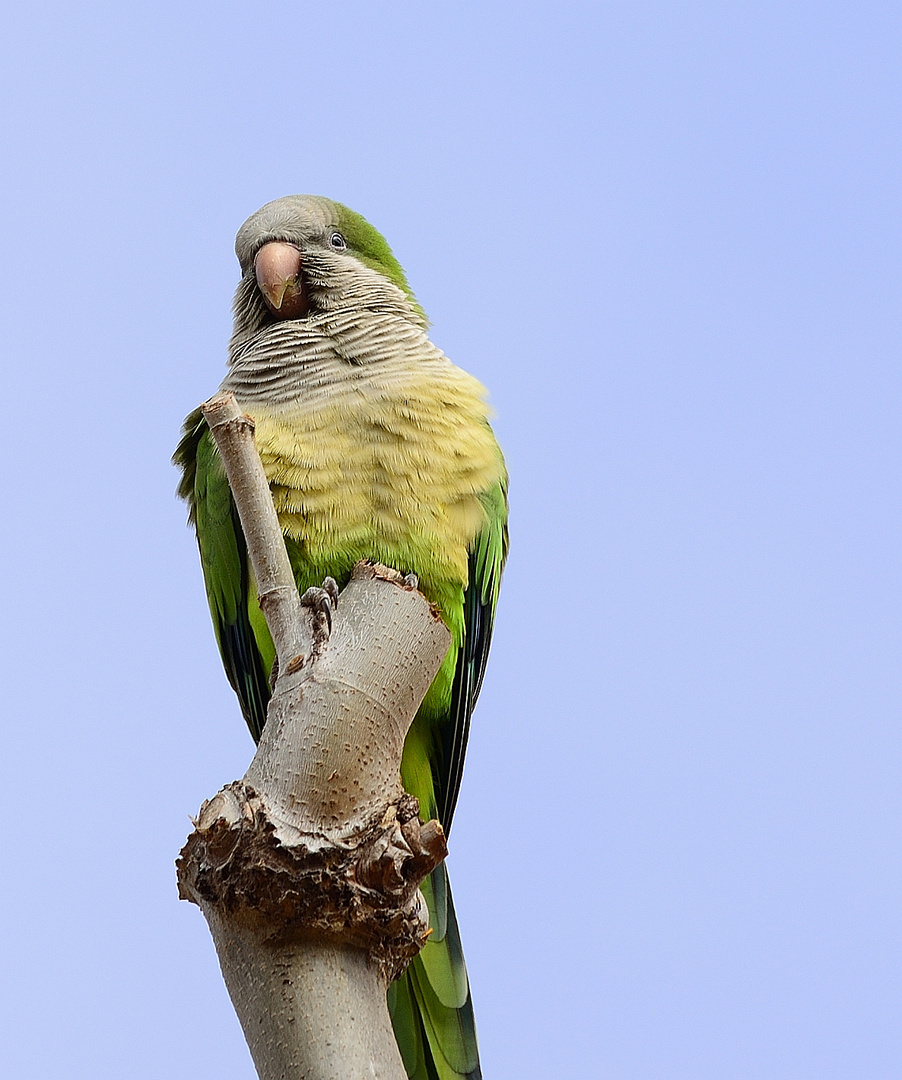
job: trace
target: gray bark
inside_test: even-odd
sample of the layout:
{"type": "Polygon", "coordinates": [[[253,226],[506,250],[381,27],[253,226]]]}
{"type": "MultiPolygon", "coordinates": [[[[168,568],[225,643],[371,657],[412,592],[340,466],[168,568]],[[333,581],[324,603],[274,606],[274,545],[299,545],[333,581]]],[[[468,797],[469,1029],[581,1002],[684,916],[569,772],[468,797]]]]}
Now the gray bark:
{"type": "Polygon", "coordinates": [[[409,726],[450,645],[450,637],[437,612],[395,570],[359,563],[333,614],[331,634],[300,605],[253,434],[253,421],[241,416],[231,395],[217,395],[204,409],[224,460],[247,540],[263,609],[277,648],[279,672],[262,739],[244,779],[228,785],[204,805],[177,863],[180,895],[199,905],[208,921],[227,986],[261,1080],[406,1080],[385,1004],[387,986],[423,945],[428,931],[426,907],[417,885],[445,855],[445,838],[437,822],[420,823],[416,801],[402,790],[399,777],[401,753],[409,726]]]}

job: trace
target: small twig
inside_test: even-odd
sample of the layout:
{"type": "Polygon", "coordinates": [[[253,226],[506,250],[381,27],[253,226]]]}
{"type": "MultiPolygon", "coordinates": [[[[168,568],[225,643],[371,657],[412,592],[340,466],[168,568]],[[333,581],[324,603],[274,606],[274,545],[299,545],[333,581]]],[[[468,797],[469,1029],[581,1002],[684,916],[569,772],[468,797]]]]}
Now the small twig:
{"type": "Polygon", "coordinates": [[[202,411],[220,452],[247,543],[258,592],[258,598],[274,642],[282,670],[313,644],[302,611],[294,578],[263,466],[255,445],[253,419],[241,413],[232,392],[220,392],[203,404],[202,411]]]}

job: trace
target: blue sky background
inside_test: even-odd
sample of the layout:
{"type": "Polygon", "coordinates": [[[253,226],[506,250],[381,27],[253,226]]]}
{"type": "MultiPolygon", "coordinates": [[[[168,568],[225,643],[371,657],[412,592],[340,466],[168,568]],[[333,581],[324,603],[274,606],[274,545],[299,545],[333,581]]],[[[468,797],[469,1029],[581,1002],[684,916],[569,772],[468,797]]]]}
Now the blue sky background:
{"type": "Polygon", "coordinates": [[[452,871],[489,1080],[578,1076],[617,1080],[887,1080],[900,1076],[900,584],[900,8],[894,3],[485,3],[57,4],[10,8],[2,37],[3,388],[0,488],[7,619],[0,659],[4,694],[0,1074],[18,1079],[254,1077],[200,912],[176,899],[173,862],[201,800],[244,771],[252,746],[215,654],[196,553],[169,461],[183,415],[216,388],[224,368],[237,226],[264,201],[298,190],[327,194],[363,212],[388,236],[434,326],[434,341],[490,387],[511,474],[513,547],[452,841],[452,871]]]}

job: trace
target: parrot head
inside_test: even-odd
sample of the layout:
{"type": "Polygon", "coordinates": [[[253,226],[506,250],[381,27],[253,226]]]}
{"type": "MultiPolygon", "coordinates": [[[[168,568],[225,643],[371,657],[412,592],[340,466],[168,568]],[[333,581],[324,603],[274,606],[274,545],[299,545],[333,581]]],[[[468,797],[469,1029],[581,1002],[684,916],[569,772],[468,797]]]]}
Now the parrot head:
{"type": "Polygon", "coordinates": [[[384,307],[395,308],[422,327],[428,325],[402,270],[383,236],[360,215],[338,203],[319,196],[292,195],[267,203],[244,223],[237,233],[235,249],[243,273],[234,301],[235,336],[242,339],[275,322],[308,319],[325,312],[343,309],[384,307]]]}

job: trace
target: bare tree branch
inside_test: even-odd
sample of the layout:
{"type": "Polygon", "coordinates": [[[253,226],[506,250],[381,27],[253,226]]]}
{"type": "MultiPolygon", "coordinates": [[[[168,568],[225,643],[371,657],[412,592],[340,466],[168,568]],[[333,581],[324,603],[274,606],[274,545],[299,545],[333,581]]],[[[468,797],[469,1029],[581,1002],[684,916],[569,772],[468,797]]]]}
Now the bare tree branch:
{"type": "Polygon", "coordinates": [[[228,785],[204,805],[177,863],[180,895],[200,905],[210,926],[225,980],[261,1079],[348,1080],[403,1080],[406,1076],[387,1013],[386,988],[423,945],[428,932],[426,907],[417,885],[447,853],[439,822],[419,823],[417,802],[399,785],[400,758],[408,728],[450,645],[450,636],[436,610],[395,571],[376,565],[359,563],[340,599],[327,643],[318,645],[298,596],[249,418],[242,417],[231,395],[217,395],[204,409],[225,465],[244,530],[263,608],[279,655],[280,669],[260,745],[244,779],[228,785]]]}
{"type": "Polygon", "coordinates": [[[312,643],[306,620],[302,618],[298,593],[262,463],[253,439],[254,421],[240,412],[232,392],[220,392],[203,405],[203,412],[221,455],[247,543],[260,603],[275,644],[281,670],[285,670],[292,658],[301,652],[300,642],[312,643]]]}

